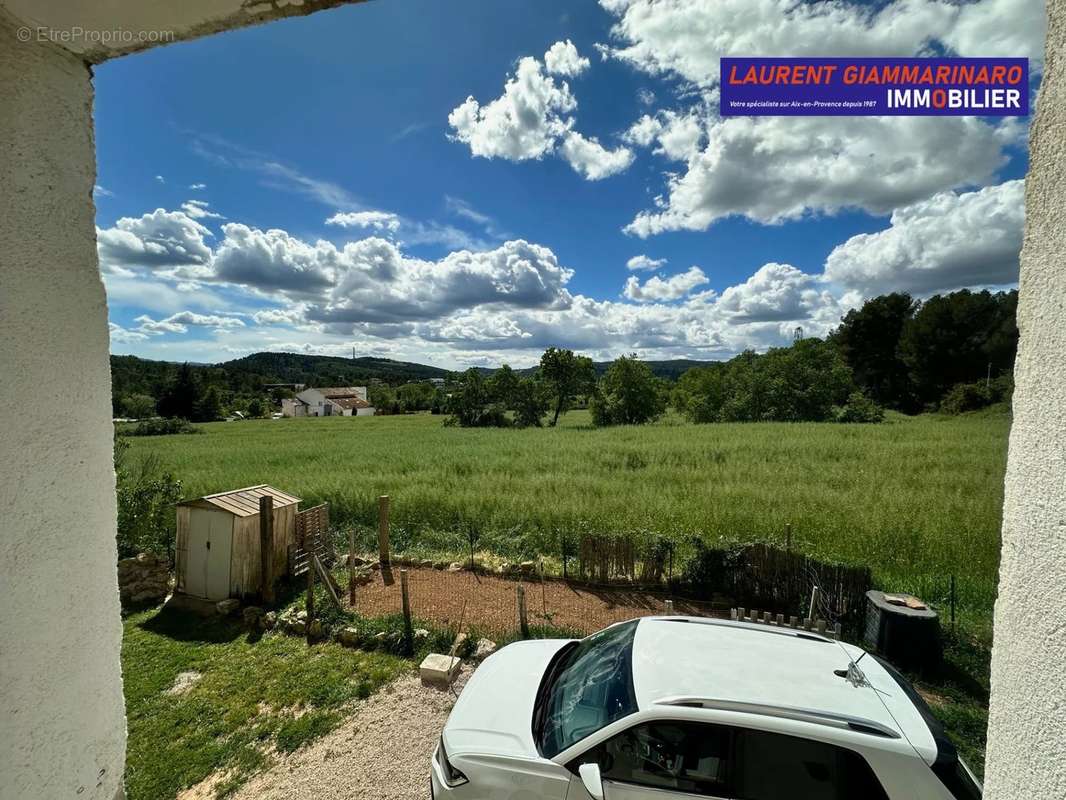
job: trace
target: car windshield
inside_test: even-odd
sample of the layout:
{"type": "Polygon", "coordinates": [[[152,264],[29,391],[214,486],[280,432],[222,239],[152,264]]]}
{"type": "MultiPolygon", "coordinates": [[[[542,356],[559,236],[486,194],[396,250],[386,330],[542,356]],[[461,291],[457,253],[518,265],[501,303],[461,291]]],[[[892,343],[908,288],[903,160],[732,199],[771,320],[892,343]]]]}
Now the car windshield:
{"type": "Polygon", "coordinates": [[[548,669],[541,685],[534,714],[534,732],[541,754],[550,758],[608,724],[637,710],[632,681],[632,646],[637,620],[603,630],[571,646],[548,669]]]}

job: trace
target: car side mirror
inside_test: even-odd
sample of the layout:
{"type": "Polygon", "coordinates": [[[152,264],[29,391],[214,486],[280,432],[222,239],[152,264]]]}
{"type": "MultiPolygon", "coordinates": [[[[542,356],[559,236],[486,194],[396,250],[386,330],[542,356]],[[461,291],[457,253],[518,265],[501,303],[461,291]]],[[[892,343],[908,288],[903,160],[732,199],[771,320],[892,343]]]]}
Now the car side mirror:
{"type": "Polygon", "coordinates": [[[579,775],[586,790],[590,796],[596,800],[604,800],[602,780],[599,765],[595,763],[586,763],[579,766],[579,775]]]}

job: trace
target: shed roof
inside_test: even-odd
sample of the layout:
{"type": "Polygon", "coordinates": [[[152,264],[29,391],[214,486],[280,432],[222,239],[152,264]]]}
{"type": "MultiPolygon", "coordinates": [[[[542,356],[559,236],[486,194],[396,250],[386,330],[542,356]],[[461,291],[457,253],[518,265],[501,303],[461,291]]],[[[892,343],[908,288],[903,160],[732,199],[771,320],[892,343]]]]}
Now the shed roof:
{"type": "Polygon", "coordinates": [[[177,505],[198,505],[207,504],[240,517],[252,516],[259,513],[259,499],[264,496],[270,496],[274,498],[274,508],[297,504],[301,499],[264,484],[205,496],[181,502],[177,505]]]}

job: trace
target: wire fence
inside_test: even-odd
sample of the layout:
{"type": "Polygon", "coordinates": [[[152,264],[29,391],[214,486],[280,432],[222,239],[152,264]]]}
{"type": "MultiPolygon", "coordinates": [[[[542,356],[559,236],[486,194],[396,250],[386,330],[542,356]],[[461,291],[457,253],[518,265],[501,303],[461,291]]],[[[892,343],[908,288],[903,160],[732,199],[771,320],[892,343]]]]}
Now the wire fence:
{"type": "Polygon", "coordinates": [[[663,587],[611,584],[599,585],[582,581],[532,574],[495,574],[477,570],[394,565],[390,568],[375,570],[372,579],[356,588],[354,611],[365,616],[379,616],[400,613],[402,606],[400,570],[406,571],[410,610],[415,619],[441,626],[456,626],[463,620],[466,627],[484,634],[507,637],[516,633],[533,637],[565,634],[583,636],[617,622],[638,617],[670,613],[700,616],[728,616],[728,604],[675,598],[663,587]]]}

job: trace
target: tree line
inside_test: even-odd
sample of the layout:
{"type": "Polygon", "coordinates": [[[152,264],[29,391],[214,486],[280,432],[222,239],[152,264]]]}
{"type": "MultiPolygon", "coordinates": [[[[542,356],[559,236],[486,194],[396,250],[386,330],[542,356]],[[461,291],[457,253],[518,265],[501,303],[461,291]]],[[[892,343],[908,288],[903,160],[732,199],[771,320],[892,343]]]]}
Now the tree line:
{"type": "Polygon", "coordinates": [[[902,292],[879,296],[850,311],[826,338],[800,338],[787,347],[772,348],[761,354],[749,350],[730,360],[689,369],[673,384],[656,376],[648,365],[629,354],[614,361],[598,379],[592,360],[565,349],[548,347],[532,375],[520,376],[507,365],[488,376],[476,368],[463,373],[446,400],[447,424],[469,427],[554,427],[562,414],[581,401],[588,406],[594,425],[643,424],[661,418],[669,405],[694,423],[765,421],[834,421],[846,423],[881,422],[886,408],[910,414],[925,411],[961,413],[1008,399],[1013,389],[1012,368],[1019,338],[1015,320],[1017,292],[960,291],[919,301],[902,292]]]}

